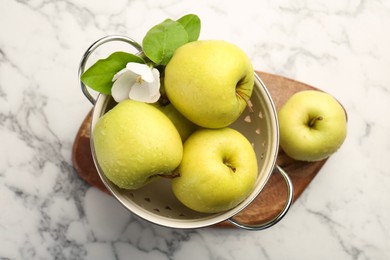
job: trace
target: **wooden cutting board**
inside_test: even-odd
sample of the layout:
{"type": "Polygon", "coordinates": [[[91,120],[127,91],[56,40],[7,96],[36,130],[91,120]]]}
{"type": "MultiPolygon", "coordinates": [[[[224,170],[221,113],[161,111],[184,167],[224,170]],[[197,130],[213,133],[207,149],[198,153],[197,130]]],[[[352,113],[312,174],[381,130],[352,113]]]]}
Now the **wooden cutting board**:
{"type": "MultiPolygon", "coordinates": [[[[256,224],[264,222],[271,219],[279,213],[285,204],[287,193],[286,185],[283,179],[278,173],[274,172],[271,176],[265,187],[255,200],[245,209],[235,216],[234,219],[240,222],[248,224],[256,224]]],[[[82,123],[74,141],[72,155],[73,164],[76,171],[82,179],[93,186],[108,194],[110,194],[101,181],[93,162],[90,145],[90,127],[92,111],[90,111],[82,123]]],[[[294,160],[289,157],[279,148],[277,164],[283,168],[288,174],[293,184],[294,190],[294,202],[310,183],[325,163],[326,159],[321,161],[313,162],[303,162],[294,160]]],[[[290,96],[299,91],[311,89],[318,89],[303,83],[277,75],[256,71],[266,86],[270,93],[277,110],[285,103],[290,96]]],[[[232,227],[234,226],[226,221],[215,225],[218,227],[232,227]]]]}

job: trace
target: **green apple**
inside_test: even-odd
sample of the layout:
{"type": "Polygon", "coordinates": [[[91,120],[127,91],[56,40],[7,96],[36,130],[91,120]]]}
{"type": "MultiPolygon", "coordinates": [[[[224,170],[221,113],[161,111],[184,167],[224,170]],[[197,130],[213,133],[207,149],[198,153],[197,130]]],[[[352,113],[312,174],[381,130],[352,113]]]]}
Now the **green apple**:
{"type": "Polygon", "coordinates": [[[280,128],[280,145],[287,155],[294,159],[304,161],[316,161],[324,159],[338,150],[346,138],[347,120],[345,111],[338,101],[329,94],[315,90],[308,90],[296,93],[288,99],[278,112],[280,128]]]}
{"type": "Polygon", "coordinates": [[[170,103],[166,105],[157,105],[157,106],[172,122],[175,126],[178,131],[183,142],[199,127],[190,121],[185,117],[170,103]]]}
{"type": "Polygon", "coordinates": [[[93,143],[97,160],[102,170],[106,177],[120,188],[131,189],[136,189],[143,186],[160,175],[169,174],[178,167],[181,161],[183,152],[183,145],[179,134],[175,127],[168,117],[155,107],[149,104],[131,100],[125,100],[118,104],[99,119],[93,130],[93,143]]]}
{"type": "Polygon", "coordinates": [[[184,144],[184,149],[183,158],[179,168],[180,176],[172,180],[172,189],[175,196],[186,206],[198,212],[213,213],[225,211],[234,207],[244,200],[253,190],[258,173],[257,159],[253,148],[249,141],[239,132],[231,128],[209,129],[204,128],[196,131],[190,136],[184,144]]]}
{"type": "Polygon", "coordinates": [[[203,41],[196,41],[185,44],[177,49],[165,69],[165,77],[164,81],[166,93],[170,101],[178,111],[191,121],[200,126],[208,128],[220,128],[228,126],[236,120],[241,114],[247,105],[253,90],[254,80],[254,71],[249,58],[240,48],[233,44],[219,40],[205,40],[203,41]]]}

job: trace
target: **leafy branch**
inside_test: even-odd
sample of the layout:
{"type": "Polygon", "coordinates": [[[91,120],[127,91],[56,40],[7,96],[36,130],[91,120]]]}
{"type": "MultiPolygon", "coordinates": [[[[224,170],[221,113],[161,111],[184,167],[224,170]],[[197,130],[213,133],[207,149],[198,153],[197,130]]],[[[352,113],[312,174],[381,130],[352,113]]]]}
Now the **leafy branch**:
{"type": "Polygon", "coordinates": [[[170,60],[177,48],[189,42],[197,40],[200,34],[201,24],[199,17],[193,14],[187,14],[176,21],[167,19],[151,28],[146,34],[142,41],[142,49],[145,57],[143,58],[130,53],[122,52],[118,52],[112,53],[109,57],[99,60],[83,73],[81,77],[82,82],[94,90],[104,94],[111,94],[111,89],[113,84],[112,80],[114,75],[125,67],[127,63],[132,62],[147,64],[153,67],[157,67],[163,70],[170,60]]]}

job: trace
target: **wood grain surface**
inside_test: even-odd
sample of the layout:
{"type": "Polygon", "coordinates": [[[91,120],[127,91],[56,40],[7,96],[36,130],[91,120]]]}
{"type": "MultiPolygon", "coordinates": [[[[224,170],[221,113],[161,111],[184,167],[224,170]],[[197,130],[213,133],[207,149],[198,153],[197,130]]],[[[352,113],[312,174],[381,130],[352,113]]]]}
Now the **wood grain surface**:
{"type": "MultiPolygon", "coordinates": [[[[258,224],[266,221],[272,218],[280,212],[284,205],[287,197],[287,192],[286,185],[282,177],[275,172],[271,176],[265,187],[255,200],[246,208],[233,218],[237,221],[248,224],[258,224]]],[[[92,111],[87,114],[80,127],[74,141],[72,153],[72,159],[74,167],[79,176],[91,185],[108,194],[110,194],[101,181],[93,162],[90,145],[90,127],[92,111]]],[[[279,148],[277,164],[283,168],[289,176],[293,184],[294,190],[294,201],[298,198],[323,166],[327,159],[315,162],[303,162],[294,160],[289,157],[279,148]]],[[[263,72],[256,71],[266,86],[273,100],[277,110],[286,102],[289,97],[295,93],[303,90],[314,89],[318,90],[316,88],[300,82],[280,76],[263,72]]],[[[226,221],[215,225],[217,227],[234,227],[226,221]]]]}

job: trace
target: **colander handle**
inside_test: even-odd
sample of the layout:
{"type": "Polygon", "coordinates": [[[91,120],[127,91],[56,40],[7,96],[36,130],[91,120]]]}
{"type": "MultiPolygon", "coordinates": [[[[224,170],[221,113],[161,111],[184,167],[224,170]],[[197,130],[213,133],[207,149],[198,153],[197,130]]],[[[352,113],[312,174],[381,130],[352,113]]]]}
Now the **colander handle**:
{"type": "Polygon", "coordinates": [[[139,51],[142,51],[142,48],[137,42],[130,38],[125,36],[116,35],[112,35],[110,36],[106,36],[101,38],[95,42],[87,49],[82,58],[79,67],[78,76],[80,84],[82,91],[85,96],[92,104],[93,106],[96,102],[96,99],[90,94],[87,88],[83,82],[81,81],[81,77],[84,72],[86,63],[89,57],[93,52],[95,49],[104,44],[108,42],[117,41],[121,41],[127,43],[131,45],[139,51]]]}
{"type": "Polygon", "coordinates": [[[228,221],[235,226],[245,230],[256,231],[266,229],[274,225],[280,221],[286,214],[290,207],[293,201],[293,186],[291,181],[289,177],[285,171],[280,167],[276,164],[275,168],[282,176],[284,179],[286,183],[288,195],[287,200],[281,212],[276,216],[272,219],[267,222],[257,225],[249,225],[235,221],[233,218],[229,218],[228,221]]]}

